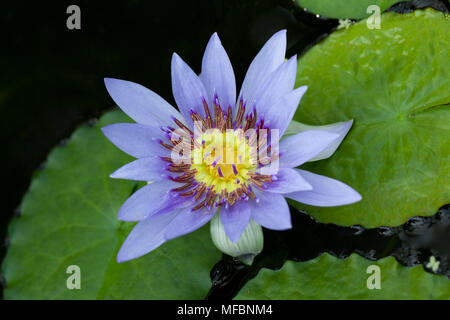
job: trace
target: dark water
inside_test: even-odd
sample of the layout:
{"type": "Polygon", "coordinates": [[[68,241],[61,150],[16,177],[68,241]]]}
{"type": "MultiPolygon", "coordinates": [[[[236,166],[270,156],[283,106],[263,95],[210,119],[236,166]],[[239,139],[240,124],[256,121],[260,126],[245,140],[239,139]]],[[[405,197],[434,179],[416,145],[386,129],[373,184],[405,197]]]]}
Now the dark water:
{"type": "MultiPolygon", "coordinates": [[[[103,77],[114,77],[140,83],[150,88],[175,105],[172,97],[170,77],[170,61],[172,53],[176,52],[198,72],[206,42],[214,31],[218,33],[231,59],[238,84],[242,81],[248,66],[263,43],[275,32],[281,29],[288,29],[288,56],[302,53],[333,30],[339,24],[336,20],[316,17],[300,9],[293,0],[230,0],[152,1],[136,0],[116,2],[110,1],[62,1],[11,2],[2,5],[0,16],[0,141],[3,151],[1,159],[2,207],[0,214],[0,239],[6,239],[0,248],[0,261],[4,256],[7,247],[7,225],[15,213],[19,214],[18,206],[31,181],[33,174],[42,164],[50,150],[61,141],[69,136],[75,128],[89,119],[99,117],[104,111],[112,107],[112,101],[104,89],[103,77]],[[70,30],[66,29],[67,7],[75,3],[81,7],[81,30],[70,30]]],[[[395,6],[396,10],[402,12],[429,5],[446,12],[450,9],[447,1],[435,0],[431,1],[412,1],[395,6]]],[[[276,235],[267,235],[266,244],[278,240],[276,235]]],[[[311,258],[316,250],[311,249],[311,258]]]]}
{"type": "MultiPolygon", "coordinates": [[[[277,269],[281,268],[286,260],[299,261],[299,262],[311,260],[326,252],[340,259],[346,259],[351,253],[356,253],[369,260],[376,260],[389,256],[395,257],[398,262],[405,266],[415,266],[421,264],[426,266],[431,256],[435,257],[440,263],[436,273],[445,275],[450,279],[450,205],[444,205],[435,215],[428,217],[412,217],[404,225],[396,227],[383,227],[368,229],[358,225],[349,227],[320,223],[304,212],[291,207],[291,213],[293,228],[286,231],[273,231],[264,229],[264,237],[265,245],[261,254],[256,257],[253,264],[249,267],[226,255],[211,270],[212,287],[206,298],[211,300],[222,299],[230,299],[236,295],[246,282],[256,276],[261,268],[277,269]]],[[[428,268],[424,268],[429,272],[434,272],[428,268]]]]}

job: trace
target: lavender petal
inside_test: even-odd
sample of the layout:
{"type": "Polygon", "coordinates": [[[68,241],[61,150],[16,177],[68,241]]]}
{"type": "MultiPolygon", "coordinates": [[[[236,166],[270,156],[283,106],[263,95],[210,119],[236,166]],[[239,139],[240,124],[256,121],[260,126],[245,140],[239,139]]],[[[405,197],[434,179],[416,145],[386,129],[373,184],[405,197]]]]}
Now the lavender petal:
{"type": "Polygon", "coordinates": [[[159,155],[170,155],[170,151],[161,146],[157,138],[162,136],[159,128],[139,124],[129,123],[118,123],[116,124],[112,124],[102,128],[102,131],[107,138],[121,150],[137,158],[149,157],[159,155]]]}
{"type": "Polygon", "coordinates": [[[104,81],[108,92],[117,105],[129,116],[138,123],[147,125],[160,126],[171,125],[173,122],[170,116],[174,116],[184,123],[184,120],[178,111],[157,94],[143,86],[129,81],[110,78],[105,78],[104,81]]]}
{"type": "Polygon", "coordinates": [[[200,78],[204,85],[208,94],[207,98],[210,108],[211,108],[214,97],[217,95],[222,108],[226,109],[229,105],[234,109],[236,101],[236,89],[235,78],[232,66],[228,56],[216,32],[211,37],[206,47],[202,62],[202,71],[200,75],[200,78]]]}
{"type": "MultiPolygon", "coordinates": [[[[295,82],[297,70],[297,57],[293,56],[288,60],[284,62],[275,70],[271,73],[260,87],[252,98],[252,104],[254,100],[256,111],[260,114],[264,115],[284,96],[293,90],[295,82]]],[[[281,110],[277,110],[277,112],[281,112],[281,110]]],[[[270,117],[264,117],[268,119],[270,117]]]]}
{"type": "Polygon", "coordinates": [[[292,91],[285,95],[276,103],[266,111],[263,115],[266,120],[267,118],[266,125],[272,129],[279,129],[279,137],[282,137],[291,122],[294,115],[297,109],[301,99],[307,90],[307,86],[302,86],[292,91]]]}
{"type": "Polygon", "coordinates": [[[290,168],[297,167],[316,156],[325,149],[337,139],[339,138],[339,134],[332,133],[325,131],[317,131],[306,131],[286,138],[280,141],[279,147],[280,157],[279,161],[280,167],[286,167],[290,168]]]}
{"type": "Polygon", "coordinates": [[[280,168],[276,176],[276,181],[267,184],[267,190],[268,192],[285,194],[283,193],[291,193],[297,191],[301,191],[312,190],[313,188],[296,170],[288,168],[280,168]]]}
{"type": "Polygon", "coordinates": [[[141,188],[134,193],[124,202],[119,211],[118,216],[119,220],[126,221],[139,221],[156,214],[170,206],[178,205],[180,204],[174,202],[175,194],[170,192],[170,190],[180,186],[180,184],[167,179],[163,181],[153,182],[141,188]]]}
{"type": "Polygon", "coordinates": [[[167,228],[164,236],[167,241],[194,231],[201,227],[212,219],[212,218],[217,211],[217,208],[212,208],[202,207],[204,208],[194,211],[190,208],[186,208],[180,212],[174,220],[169,224],[167,228]]]}
{"type": "Polygon", "coordinates": [[[127,164],[123,166],[110,175],[111,178],[122,179],[134,180],[139,181],[159,181],[167,178],[167,171],[164,169],[168,164],[159,158],[161,157],[156,157],[152,156],[154,157],[141,158],[127,164]]]}
{"type": "Polygon", "coordinates": [[[274,230],[284,230],[292,228],[289,208],[286,201],[282,195],[274,193],[264,192],[255,192],[258,200],[248,200],[251,207],[251,218],[253,219],[262,226],[274,230]]]}
{"type": "Polygon", "coordinates": [[[294,169],[299,173],[313,186],[313,190],[296,192],[292,193],[284,194],[285,197],[292,199],[305,204],[322,207],[337,206],[351,204],[360,201],[362,198],[358,192],[342,182],[328,177],[316,174],[300,169],[294,169]]]}
{"type": "Polygon", "coordinates": [[[243,82],[239,96],[239,99],[243,99],[251,109],[254,100],[254,96],[256,92],[261,86],[270,74],[284,62],[286,50],[286,30],[281,30],[273,35],[264,45],[252,62],[249,67],[243,82]]]}
{"type": "Polygon", "coordinates": [[[249,222],[251,214],[251,210],[250,206],[247,201],[241,201],[228,208],[221,207],[219,213],[221,221],[224,226],[225,233],[230,240],[235,243],[239,241],[240,236],[247,226],[249,222]]]}
{"type": "Polygon", "coordinates": [[[207,92],[202,82],[194,72],[175,52],[172,57],[171,69],[173,94],[176,102],[181,112],[189,125],[193,126],[193,122],[190,116],[192,110],[199,114],[204,115],[203,102],[207,97],[207,92]]]}
{"type": "Polygon", "coordinates": [[[175,210],[156,217],[151,217],[141,221],[135,226],[126,239],[119,251],[117,257],[117,262],[122,262],[137,258],[155,249],[165,242],[164,235],[167,226],[177,215],[179,211],[175,210]]]}

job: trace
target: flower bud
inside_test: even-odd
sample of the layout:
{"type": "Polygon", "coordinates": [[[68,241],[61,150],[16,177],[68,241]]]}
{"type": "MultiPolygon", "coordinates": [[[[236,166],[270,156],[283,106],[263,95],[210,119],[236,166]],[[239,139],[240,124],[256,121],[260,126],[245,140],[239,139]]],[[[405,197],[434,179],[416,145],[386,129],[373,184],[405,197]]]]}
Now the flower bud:
{"type": "Polygon", "coordinates": [[[237,243],[232,242],[225,233],[224,227],[220,219],[219,214],[216,214],[211,221],[210,225],[210,229],[213,242],[218,249],[227,254],[240,260],[247,265],[251,265],[255,256],[261,252],[263,248],[263,234],[261,226],[251,219],[246,227],[237,243]]]}

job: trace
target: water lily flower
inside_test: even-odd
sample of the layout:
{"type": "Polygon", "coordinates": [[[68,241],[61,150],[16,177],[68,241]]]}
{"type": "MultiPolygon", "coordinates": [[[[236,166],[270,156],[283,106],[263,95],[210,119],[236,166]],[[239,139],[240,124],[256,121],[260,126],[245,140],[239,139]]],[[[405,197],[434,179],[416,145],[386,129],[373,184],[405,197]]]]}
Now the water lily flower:
{"type": "Polygon", "coordinates": [[[350,129],[351,121],[320,128],[311,128],[281,139],[286,130],[307,87],[294,88],[297,68],[296,55],[286,61],[286,30],[273,34],[254,59],[247,72],[240,91],[237,96],[234,73],[229,59],[216,33],[212,35],[206,47],[199,77],[175,52],[172,57],[171,68],[173,94],[180,113],[156,93],[136,83],[110,78],[105,79],[106,88],[117,105],[137,123],[121,123],[109,125],[102,129],[106,137],[119,148],[137,159],[112,173],[110,177],[150,182],[128,198],[119,210],[119,219],[125,221],[139,221],[126,239],[117,256],[118,263],[147,254],[167,241],[194,231],[209,222],[215,215],[222,224],[213,230],[223,230],[231,242],[237,243],[251,221],[252,228],[256,225],[275,230],[291,229],[290,213],[285,197],[313,206],[337,206],[358,202],[362,197],[354,190],[340,181],[295,168],[310,160],[322,159],[331,155],[350,129]]]}

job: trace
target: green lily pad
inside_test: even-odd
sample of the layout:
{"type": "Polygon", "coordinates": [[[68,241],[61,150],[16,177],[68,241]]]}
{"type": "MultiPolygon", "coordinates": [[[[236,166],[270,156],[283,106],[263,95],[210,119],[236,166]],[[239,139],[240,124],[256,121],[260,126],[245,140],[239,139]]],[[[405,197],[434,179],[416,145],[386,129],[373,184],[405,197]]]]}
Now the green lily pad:
{"type": "Polygon", "coordinates": [[[392,257],[385,258],[375,262],[367,260],[355,254],[344,260],[338,259],[326,253],[317,258],[306,262],[296,262],[288,261],[278,272],[263,268],[256,277],[248,282],[237,295],[236,299],[320,299],[446,299],[450,299],[450,282],[445,276],[435,275],[425,272],[422,266],[410,267],[403,267],[392,257]],[[377,283],[376,275],[379,275],[379,283],[377,283]]]}
{"type": "Polygon", "coordinates": [[[381,30],[368,30],[364,22],[357,23],[345,30],[337,31],[310,50],[300,59],[296,87],[308,84],[308,90],[302,100],[294,119],[303,123],[314,125],[322,125],[354,119],[353,127],[333,156],[329,159],[306,164],[301,168],[343,181],[362,194],[362,201],[348,206],[320,208],[294,203],[299,208],[305,209],[321,222],[329,222],[345,225],[359,224],[369,227],[384,225],[393,226],[403,224],[410,216],[427,216],[435,214],[440,206],[450,202],[450,88],[448,63],[450,59],[450,21],[442,13],[429,9],[406,14],[387,13],[383,15],[381,30]]]}
{"type": "Polygon", "coordinates": [[[187,236],[166,243],[154,251],[140,258],[120,264],[116,263],[116,254],[134,223],[120,222],[117,218],[118,209],[138,185],[134,182],[110,179],[109,174],[132,159],[112,145],[103,135],[100,128],[110,123],[131,122],[122,112],[115,111],[105,114],[94,127],[83,126],[75,132],[66,146],[56,148],[50,153],[45,169],[35,176],[21,206],[21,216],[13,220],[9,228],[10,244],[2,269],[7,285],[4,293],[5,299],[202,299],[210,288],[209,270],[220,257],[220,252],[213,246],[207,226],[187,236]],[[80,266],[81,288],[69,290],[65,282],[73,273],[65,273],[70,265],[80,266]]]}
{"type": "Polygon", "coordinates": [[[351,19],[359,19],[364,18],[372,14],[372,10],[367,14],[367,8],[372,5],[376,5],[380,8],[380,12],[382,12],[396,3],[403,1],[404,0],[297,0],[298,4],[302,7],[315,14],[318,14],[329,18],[344,19],[346,18],[351,19]]]}

